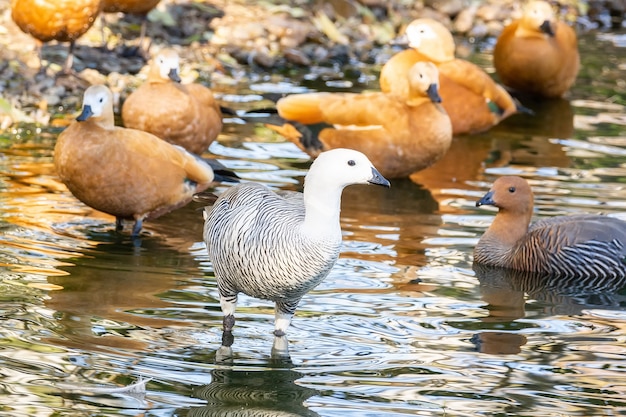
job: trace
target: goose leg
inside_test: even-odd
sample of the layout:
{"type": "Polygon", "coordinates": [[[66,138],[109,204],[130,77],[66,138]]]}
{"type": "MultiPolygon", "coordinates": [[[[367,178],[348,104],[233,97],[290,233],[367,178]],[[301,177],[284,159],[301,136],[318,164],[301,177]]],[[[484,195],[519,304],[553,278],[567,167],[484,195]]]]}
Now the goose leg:
{"type": "Polygon", "coordinates": [[[298,300],[287,302],[281,302],[283,301],[276,302],[275,311],[275,326],[274,335],[279,337],[284,336],[294,314],[300,299],[296,299],[298,300]]]}
{"type": "Polygon", "coordinates": [[[226,295],[224,295],[220,289],[220,301],[221,309],[224,315],[223,320],[223,332],[231,332],[233,328],[235,323],[235,319],[234,314],[236,306],[237,300],[237,293],[226,295]]]}

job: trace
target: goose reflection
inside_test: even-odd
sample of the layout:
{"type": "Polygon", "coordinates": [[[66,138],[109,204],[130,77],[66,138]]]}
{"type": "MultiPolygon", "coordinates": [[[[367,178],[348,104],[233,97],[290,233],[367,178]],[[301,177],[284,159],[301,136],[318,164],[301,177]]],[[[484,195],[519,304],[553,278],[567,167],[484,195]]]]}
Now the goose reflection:
{"type": "MultiPolygon", "coordinates": [[[[211,372],[212,380],[209,384],[197,387],[192,390],[193,397],[207,401],[206,405],[199,407],[192,407],[176,415],[184,415],[188,417],[209,417],[226,416],[257,417],[266,416],[287,417],[291,416],[312,417],[319,415],[304,405],[306,400],[313,396],[318,395],[318,391],[298,384],[297,382],[304,375],[292,369],[291,361],[280,354],[270,359],[266,368],[259,370],[238,370],[230,368],[215,369],[211,372]]],[[[284,336],[275,338],[284,340],[275,341],[275,345],[283,345],[286,341],[284,336]]]]}
{"type": "MultiPolygon", "coordinates": [[[[544,306],[545,316],[562,315],[581,315],[585,309],[596,308],[616,310],[623,310],[626,302],[626,295],[619,294],[619,290],[626,286],[626,279],[618,280],[550,277],[529,272],[490,267],[474,263],[473,268],[479,281],[482,299],[488,304],[486,308],[490,314],[482,320],[486,323],[502,323],[513,322],[526,316],[526,299],[538,301],[544,306]]],[[[474,337],[473,341],[481,352],[501,354],[518,353],[526,342],[526,338],[521,334],[510,332],[499,332],[485,331],[474,337]]]]}

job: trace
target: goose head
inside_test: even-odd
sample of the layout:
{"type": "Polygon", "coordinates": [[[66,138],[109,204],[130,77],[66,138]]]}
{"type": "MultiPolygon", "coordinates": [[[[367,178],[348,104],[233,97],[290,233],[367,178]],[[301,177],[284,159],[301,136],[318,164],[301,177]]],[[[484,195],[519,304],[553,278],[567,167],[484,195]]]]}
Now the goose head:
{"type": "Polygon", "coordinates": [[[367,157],[362,153],[356,150],[341,148],[337,148],[332,150],[320,153],[311,166],[309,171],[305,178],[305,190],[309,184],[322,184],[330,188],[341,189],[349,185],[356,184],[372,184],[390,187],[390,182],[382,176],[367,157]]]}

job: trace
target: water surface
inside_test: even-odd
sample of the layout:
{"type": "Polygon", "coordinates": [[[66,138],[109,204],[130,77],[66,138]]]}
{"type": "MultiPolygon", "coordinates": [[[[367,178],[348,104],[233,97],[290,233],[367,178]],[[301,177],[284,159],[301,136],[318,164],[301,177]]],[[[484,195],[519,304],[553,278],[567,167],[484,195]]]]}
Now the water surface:
{"type": "MultiPolygon", "coordinates": [[[[221,314],[213,272],[201,238],[202,221],[198,206],[193,204],[147,224],[139,243],[114,231],[113,219],[78,203],[55,176],[51,155],[58,131],[20,125],[0,136],[0,315],[0,414],[14,416],[138,415],[147,416],[339,416],[612,415],[625,413],[626,294],[616,282],[591,288],[472,268],[472,248],[496,212],[474,205],[499,175],[520,174],[530,181],[536,193],[536,216],[600,212],[626,219],[625,165],[626,161],[626,71],[623,46],[616,35],[591,34],[581,39],[583,71],[568,100],[523,103],[537,112],[534,116],[517,115],[484,134],[457,138],[443,161],[407,180],[393,180],[391,190],[359,185],[345,189],[341,221],[345,239],[341,257],[328,279],[303,299],[286,339],[273,339],[273,305],[242,295],[238,308],[232,361],[220,362],[221,314]],[[148,378],[145,392],[125,392],[119,389],[148,378]],[[271,354],[288,344],[290,356],[271,354]]],[[[299,189],[310,162],[296,147],[264,128],[262,116],[257,121],[227,120],[223,135],[209,150],[243,177],[285,189],[299,189]]],[[[375,89],[377,68],[358,67],[362,75],[338,84],[342,74],[329,76],[330,69],[317,69],[306,76],[251,75],[237,84],[217,82],[213,87],[225,105],[241,110],[267,107],[266,95],[314,90],[375,89]]],[[[488,53],[478,53],[470,58],[488,68],[488,53]]]]}

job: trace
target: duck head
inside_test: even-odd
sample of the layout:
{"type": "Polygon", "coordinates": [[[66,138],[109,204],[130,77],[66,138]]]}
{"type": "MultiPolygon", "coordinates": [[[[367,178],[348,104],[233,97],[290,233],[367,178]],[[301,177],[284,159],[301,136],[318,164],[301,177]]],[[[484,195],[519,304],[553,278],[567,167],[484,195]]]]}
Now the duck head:
{"type": "Polygon", "coordinates": [[[531,1],[525,6],[522,22],[526,29],[540,32],[551,37],[555,36],[556,24],[554,12],[550,4],[544,1],[531,1]]]}
{"type": "Polygon", "coordinates": [[[172,49],[162,49],[154,58],[151,64],[149,76],[149,80],[153,82],[157,81],[166,82],[170,80],[177,83],[181,82],[180,73],[180,58],[177,52],[172,49]]]}
{"type": "Polygon", "coordinates": [[[83,104],[81,113],[76,119],[77,121],[82,122],[91,119],[102,122],[105,124],[114,124],[113,104],[113,98],[111,90],[107,87],[103,85],[94,85],[85,90],[83,98],[83,104]]]}
{"type": "Polygon", "coordinates": [[[406,36],[409,46],[436,63],[449,61],[455,59],[455,44],[454,39],[450,31],[442,24],[433,19],[423,18],[412,21],[406,28],[406,36]]]}

